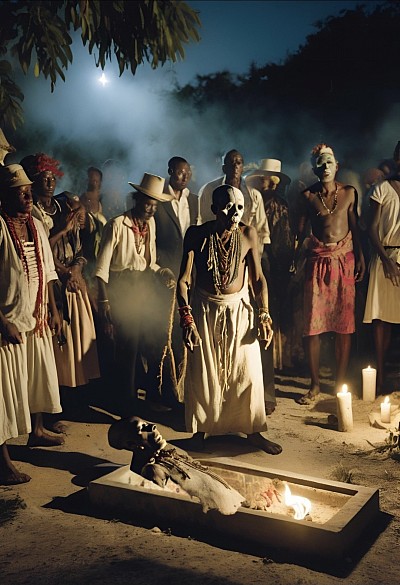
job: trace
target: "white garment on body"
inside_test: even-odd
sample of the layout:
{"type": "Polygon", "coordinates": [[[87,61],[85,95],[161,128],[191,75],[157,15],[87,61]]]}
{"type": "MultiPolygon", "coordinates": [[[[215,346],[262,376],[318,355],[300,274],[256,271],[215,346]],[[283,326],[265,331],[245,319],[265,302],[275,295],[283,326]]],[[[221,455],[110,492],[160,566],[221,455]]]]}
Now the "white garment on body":
{"type": "MultiPolygon", "coordinates": [[[[390,323],[400,323],[400,287],[396,287],[384,274],[382,262],[376,252],[371,259],[369,283],[364,318],[364,323],[371,323],[375,318],[390,323]]],[[[387,180],[375,186],[370,197],[381,206],[381,213],[378,230],[380,240],[383,246],[397,246],[399,248],[387,249],[386,254],[395,261],[400,262],[400,200],[398,194],[387,180]]]]}
{"type": "Polygon", "coordinates": [[[171,202],[171,204],[175,214],[177,217],[181,228],[182,236],[184,236],[188,228],[191,224],[189,203],[188,198],[190,191],[188,188],[184,188],[179,199],[177,198],[175,193],[173,189],[168,182],[166,186],[169,194],[173,195],[174,198],[171,202]]]}
{"type": "MultiPolygon", "coordinates": [[[[33,316],[35,308],[39,281],[35,250],[33,242],[25,242],[24,249],[29,269],[29,282],[24,270],[23,264],[17,253],[4,219],[0,217],[0,306],[7,319],[15,325],[22,335],[23,344],[12,344],[3,342],[0,334],[0,444],[11,438],[31,432],[30,413],[44,412],[53,413],[61,412],[58,382],[50,329],[45,322],[42,338],[38,332],[33,332],[36,326],[36,320],[33,316]]],[[[40,221],[33,219],[38,233],[40,245],[40,258],[43,264],[43,296],[40,302],[47,308],[47,283],[57,278],[50,246],[44,229],[40,221]]],[[[48,315],[45,309],[44,316],[48,315]]]]}
{"type": "MultiPolygon", "coordinates": [[[[244,224],[254,227],[257,231],[260,256],[262,255],[264,244],[271,244],[270,235],[270,231],[261,193],[256,189],[247,186],[244,180],[241,178],[240,189],[244,197],[244,202],[245,208],[242,220],[244,224]]],[[[213,191],[219,186],[226,184],[226,175],[204,185],[199,192],[199,202],[198,225],[216,219],[211,209],[213,191]]]]}
{"type": "Polygon", "coordinates": [[[97,351],[96,335],[92,311],[88,294],[86,290],[75,292],[65,291],[68,313],[70,320],[69,325],[64,319],[62,329],[66,343],[60,347],[56,338],[53,339],[54,351],[60,387],[65,386],[73,388],[88,384],[90,380],[99,378],[100,374],[97,351]]]}
{"type": "Polygon", "coordinates": [[[264,391],[260,347],[256,335],[256,328],[253,309],[250,303],[247,280],[241,292],[224,295],[213,295],[195,287],[192,301],[192,312],[201,340],[199,346],[195,347],[193,353],[189,351],[185,383],[185,414],[187,432],[202,432],[215,435],[237,432],[249,434],[267,430],[264,400],[264,391]]]}
{"type": "MultiPolygon", "coordinates": [[[[136,249],[134,233],[132,229],[132,219],[131,212],[129,211],[108,221],[104,228],[96,265],[96,276],[100,277],[104,282],[109,283],[109,271],[119,272],[126,270],[131,270],[143,271],[147,268],[147,264],[144,254],[144,245],[140,255],[136,249]]],[[[154,218],[151,218],[148,223],[149,228],[150,246],[150,268],[156,271],[160,268],[156,262],[156,249],[155,236],[156,230],[154,218]]]]}

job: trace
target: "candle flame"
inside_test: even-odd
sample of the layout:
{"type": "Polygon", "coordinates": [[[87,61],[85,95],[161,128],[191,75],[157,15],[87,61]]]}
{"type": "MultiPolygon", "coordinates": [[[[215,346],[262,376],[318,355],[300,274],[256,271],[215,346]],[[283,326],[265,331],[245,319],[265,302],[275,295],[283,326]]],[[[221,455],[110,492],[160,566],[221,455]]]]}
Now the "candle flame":
{"type": "Polygon", "coordinates": [[[348,392],[348,388],[347,384],[343,384],[342,387],[342,392],[346,394],[348,392]]]}
{"type": "Polygon", "coordinates": [[[306,498],[292,495],[291,491],[287,483],[285,483],[285,489],[284,500],[286,505],[292,507],[295,513],[294,519],[301,520],[305,518],[309,513],[311,509],[311,501],[306,498]]]}
{"type": "Polygon", "coordinates": [[[389,403],[389,396],[386,396],[384,400],[384,403],[387,404],[389,403]]]}

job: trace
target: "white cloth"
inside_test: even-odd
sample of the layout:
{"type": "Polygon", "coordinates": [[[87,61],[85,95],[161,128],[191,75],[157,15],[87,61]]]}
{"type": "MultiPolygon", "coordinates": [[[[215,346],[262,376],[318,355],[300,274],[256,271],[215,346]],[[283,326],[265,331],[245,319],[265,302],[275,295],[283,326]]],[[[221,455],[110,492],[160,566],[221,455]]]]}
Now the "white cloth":
{"type": "MultiPolygon", "coordinates": [[[[271,244],[270,235],[270,231],[261,194],[258,190],[247,186],[244,180],[241,178],[240,189],[243,194],[245,207],[242,222],[245,224],[256,228],[258,236],[260,256],[262,255],[264,244],[271,244]]],[[[199,192],[199,202],[198,225],[215,219],[215,215],[211,212],[212,198],[213,191],[219,186],[226,184],[226,176],[223,176],[202,186],[199,192]]]]}
{"type": "Polygon", "coordinates": [[[189,204],[188,198],[190,191],[188,188],[184,188],[179,199],[177,198],[175,193],[168,181],[166,186],[169,194],[171,194],[174,198],[171,202],[172,207],[177,218],[182,232],[183,237],[191,223],[189,204]]]}
{"type": "MultiPolygon", "coordinates": [[[[382,262],[378,255],[374,253],[370,265],[370,273],[364,318],[364,323],[371,323],[375,318],[390,323],[400,323],[400,288],[393,285],[389,278],[385,278],[382,262]]],[[[387,249],[385,253],[395,261],[399,261],[400,257],[400,200],[398,194],[387,180],[375,186],[369,198],[381,205],[381,214],[378,229],[379,237],[383,246],[399,246],[399,248],[387,249]]]]}
{"type": "MultiPolygon", "coordinates": [[[[132,219],[131,212],[129,211],[123,214],[109,220],[104,227],[99,253],[96,265],[96,276],[100,277],[104,282],[109,283],[109,271],[120,272],[126,270],[144,271],[147,267],[146,260],[144,256],[144,247],[140,254],[136,250],[134,233],[132,229],[132,219]]],[[[152,217],[148,223],[149,227],[150,247],[150,268],[156,271],[160,268],[156,262],[156,229],[154,219],[152,217]]]]}
{"type": "MultiPolygon", "coordinates": [[[[57,374],[50,330],[46,322],[42,338],[32,330],[36,327],[36,320],[33,316],[36,302],[38,286],[38,269],[33,245],[27,242],[24,246],[30,275],[29,282],[4,220],[0,216],[0,309],[9,321],[16,325],[23,338],[23,343],[17,344],[3,343],[0,334],[0,444],[11,438],[31,432],[30,413],[44,412],[53,413],[61,412],[57,374]]],[[[47,283],[57,278],[54,268],[54,263],[47,237],[41,222],[34,219],[40,241],[40,258],[43,263],[44,282],[42,303],[47,306],[47,283]]]]}
{"type": "Polygon", "coordinates": [[[93,317],[87,290],[75,292],[65,291],[68,312],[70,323],[63,321],[62,330],[66,340],[65,344],[60,347],[56,338],[53,338],[54,351],[60,387],[65,386],[73,388],[88,384],[90,380],[99,378],[100,374],[97,351],[96,335],[93,317]]]}
{"type": "Polygon", "coordinates": [[[185,382],[185,414],[187,432],[202,432],[214,435],[238,432],[249,434],[267,430],[264,400],[264,391],[260,347],[256,335],[256,328],[253,309],[250,303],[247,281],[241,292],[225,295],[212,295],[196,288],[191,300],[193,316],[201,338],[200,345],[194,348],[193,353],[189,352],[185,382]]]}
{"type": "MultiPolygon", "coordinates": [[[[25,274],[23,265],[18,255],[4,219],[0,216],[0,308],[5,316],[10,322],[14,323],[20,332],[28,332],[35,328],[36,320],[33,316],[28,281],[25,274]]],[[[58,278],[55,270],[53,257],[48,240],[42,223],[34,218],[33,220],[38,233],[41,245],[40,252],[44,268],[44,302],[47,302],[47,283],[58,278]]]]}

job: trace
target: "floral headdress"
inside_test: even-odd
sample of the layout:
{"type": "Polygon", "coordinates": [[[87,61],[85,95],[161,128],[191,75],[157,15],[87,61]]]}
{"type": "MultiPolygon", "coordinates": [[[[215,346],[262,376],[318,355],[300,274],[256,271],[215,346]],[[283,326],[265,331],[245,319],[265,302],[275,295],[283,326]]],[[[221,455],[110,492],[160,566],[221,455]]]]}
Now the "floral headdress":
{"type": "Polygon", "coordinates": [[[332,147],[329,146],[324,143],[320,143],[318,144],[312,148],[311,153],[311,163],[314,167],[314,165],[318,157],[323,154],[331,154],[334,158],[335,156],[332,147]]]}
{"type": "Polygon", "coordinates": [[[24,167],[29,177],[36,179],[43,172],[49,171],[53,173],[56,177],[60,178],[65,174],[58,168],[61,162],[43,153],[37,153],[34,155],[30,155],[26,157],[21,161],[21,165],[24,167]]]}

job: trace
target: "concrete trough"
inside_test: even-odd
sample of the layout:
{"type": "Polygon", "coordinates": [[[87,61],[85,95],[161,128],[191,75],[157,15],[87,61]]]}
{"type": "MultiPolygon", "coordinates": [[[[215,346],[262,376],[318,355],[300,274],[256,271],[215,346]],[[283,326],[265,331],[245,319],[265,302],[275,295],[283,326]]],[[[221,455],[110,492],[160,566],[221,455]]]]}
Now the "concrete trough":
{"type": "Polygon", "coordinates": [[[256,549],[265,548],[282,549],[302,554],[334,558],[345,557],[367,527],[372,523],[379,513],[379,493],[377,489],[310,477],[280,470],[267,469],[223,458],[225,459],[199,460],[225,479],[242,494],[246,486],[268,479],[286,481],[293,494],[310,499],[312,504],[310,516],[302,521],[297,519],[273,505],[265,511],[241,507],[235,515],[225,516],[214,510],[204,513],[198,501],[183,493],[178,493],[174,488],[164,489],[152,484],[140,476],[130,471],[129,466],[124,466],[90,483],[88,487],[90,500],[97,506],[129,517],[133,520],[143,518],[171,528],[184,525],[190,534],[190,527],[204,528],[239,542],[254,544],[256,549]]]}

